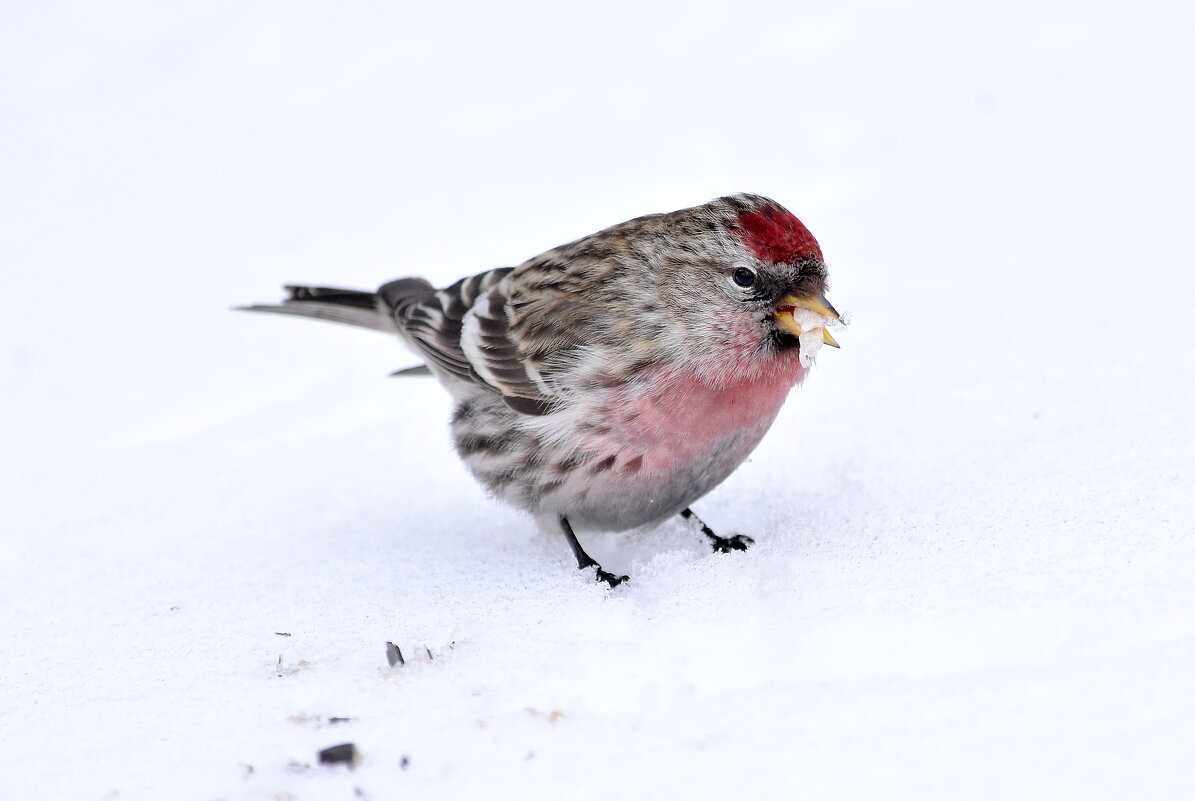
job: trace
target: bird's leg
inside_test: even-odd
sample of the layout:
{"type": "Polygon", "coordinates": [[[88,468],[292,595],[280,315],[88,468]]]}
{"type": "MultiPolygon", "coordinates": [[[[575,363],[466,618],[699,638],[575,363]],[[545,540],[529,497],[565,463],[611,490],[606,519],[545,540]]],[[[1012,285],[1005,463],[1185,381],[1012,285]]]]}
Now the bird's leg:
{"type": "Polygon", "coordinates": [[[727,553],[733,550],[745,550],[754,543],[753,539],[745,535],[733,535],[729,538],[718,535],[688,508],[679,513],[685,520],[694,522],[699,526],[701,533],[708,538],[714,551],[718,552],[727,553]]]}
{"type": "Polygon", "coordinates": [[[596,568],[596,577],[598,581],[606,581],[612,589],[628,579],[628,575],[616,576],[603,569],[600,564],[584,551],[566,517],[560,516],[560,525],[578,563],[579,569],[584,570],[591,567],[596,568]]]}

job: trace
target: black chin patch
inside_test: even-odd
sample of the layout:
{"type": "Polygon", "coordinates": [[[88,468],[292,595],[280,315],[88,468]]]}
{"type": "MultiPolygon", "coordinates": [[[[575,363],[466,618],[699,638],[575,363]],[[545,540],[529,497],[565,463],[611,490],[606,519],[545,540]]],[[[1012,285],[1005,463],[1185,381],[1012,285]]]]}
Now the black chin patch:
{"type": "Polygon", "coordinates": [[[795,349],[799,350],[800,346],[799,338],[776,328],[771,333],[771,341],[775,350],[780,351],[786,351],[791,349],[795,349]]]}

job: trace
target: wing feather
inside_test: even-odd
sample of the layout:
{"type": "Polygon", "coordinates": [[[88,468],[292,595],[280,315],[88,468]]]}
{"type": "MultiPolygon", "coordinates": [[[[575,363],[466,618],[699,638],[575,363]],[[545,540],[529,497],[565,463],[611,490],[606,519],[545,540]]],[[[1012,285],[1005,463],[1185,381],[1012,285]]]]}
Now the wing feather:
{"type": "Polygon", "coordinates": [[[397,323],[420,353],[443,374],[499,393],[510,407],[523,414],[543,414],[550,410],[553,398],[544,391],[548,388],[537,371],[525,364],[517,345],[511,338],[503,280],[513,268],[500,268],[465,278],[439,291],[420,279],[403,279],[384,285],[378,293],[393,311],[397,323]]]}

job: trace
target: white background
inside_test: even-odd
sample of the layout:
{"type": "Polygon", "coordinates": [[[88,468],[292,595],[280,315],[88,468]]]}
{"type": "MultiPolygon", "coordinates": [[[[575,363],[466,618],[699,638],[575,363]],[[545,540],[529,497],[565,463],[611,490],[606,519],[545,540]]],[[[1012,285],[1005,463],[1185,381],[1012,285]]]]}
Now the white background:
{"type": "Polygon", "coordinates": [[[359,3],[7,3],[0,15],[0,410],[0,796],[27,799],[597,798],[1173,798],[1195,791],[1195,540],[1195,331],[1192,11],[1187,3],[959,3],[883,3],[359,3]],[[718,530],[750,532],[759,542],[749,553],[714,556],[682,525],[586,540],[595,557],[634,580],[611,593],[576,571],[565,544],[484,497],[455,461],[446,438],[447,398],[433,382],[385,378],[413,361],[393,340],[341,327],[228,312],[233,304],[277,300],[283,281],[370,287],[404,274],[442,281],[509,263],[629,217],[688,206],[738,190],[768,194],[795,211],[820,239],[832,272],[831,301],[852,318],[751,460],[695,508],[718,530]],[[317,750],[351,740],[363,754],[356,771],[316,765],[317,750]],[[385,641],[424,658],[391,672],[385,641]]]}

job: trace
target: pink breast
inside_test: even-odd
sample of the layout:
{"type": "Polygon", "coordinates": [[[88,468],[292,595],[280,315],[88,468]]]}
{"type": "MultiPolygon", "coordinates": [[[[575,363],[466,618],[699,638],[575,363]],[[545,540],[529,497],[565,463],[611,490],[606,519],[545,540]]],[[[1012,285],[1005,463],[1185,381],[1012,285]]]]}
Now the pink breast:
{"type": "Polygon", "coordinates": [[[714,450],[729,442],[733,450],[724,457],[741,461],[759,441],[778,412],[791,388],[803,379],[805,372],[795,355],[785,354],[762,368],[751,370],[747,377],[736,376],[714,383],[691,372],[657,374],[636,392],[616,393],[605,406],[610,429],[594,444],[600,452],[617,456],[617,463],[626,464],[642,455],[642,479],[652,474],[667,475],[677,467],[701,460],[714,450]]]}

